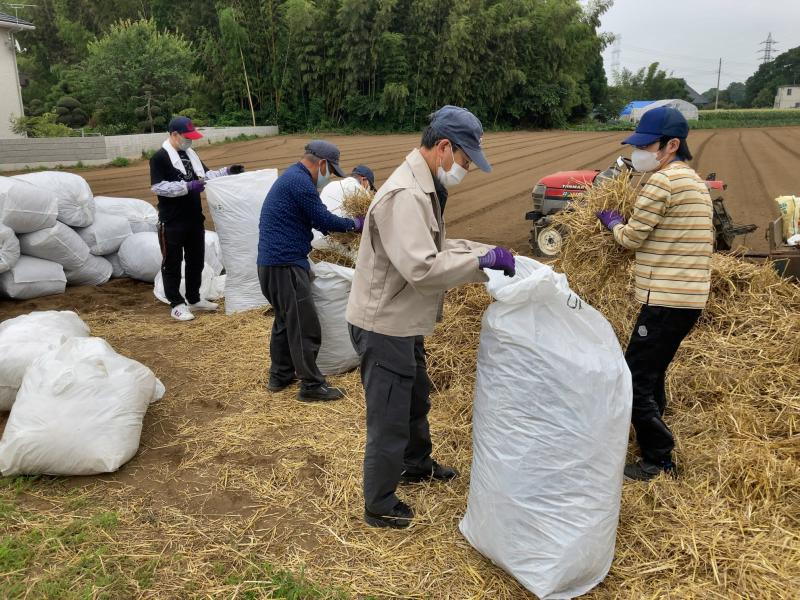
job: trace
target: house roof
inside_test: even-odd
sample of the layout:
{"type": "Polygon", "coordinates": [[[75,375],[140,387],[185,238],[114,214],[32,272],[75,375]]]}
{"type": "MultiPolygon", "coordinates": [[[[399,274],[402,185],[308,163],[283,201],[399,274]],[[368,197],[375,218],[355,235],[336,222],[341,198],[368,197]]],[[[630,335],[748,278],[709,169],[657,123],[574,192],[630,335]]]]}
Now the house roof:
{"type": "Polygon", "coordinates": [[[33,24],[27,21],[6,13],[0,12],[0,27],[16,26],[21,29],[32,29],[34,28],[33,24]]]}
{"type": "Polygon", "coordinates": [[[705,96],[697,92],[697,91],[687,84],[685,87],[688,94],[690,98],[690,102],[694,104],[709,104],[710,100],[705,96]]]}

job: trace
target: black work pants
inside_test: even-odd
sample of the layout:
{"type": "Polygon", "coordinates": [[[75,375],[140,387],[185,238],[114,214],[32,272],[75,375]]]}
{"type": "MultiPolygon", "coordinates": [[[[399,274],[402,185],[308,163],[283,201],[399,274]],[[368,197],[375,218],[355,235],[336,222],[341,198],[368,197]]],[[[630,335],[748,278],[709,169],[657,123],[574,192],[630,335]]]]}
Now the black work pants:
{"type": "Polygon", "coordinates": [[[281,382],[288,382],[296,376],[301,380],[304,388],[309,389],[323,385],[326,380],[315,363],[321,343],[321,327],[311,293],[311,278],[308,270],[297,266],[258,266],[258,275],[262,292],[273,308],[274,316],[270,344],[270,377],[281,382]]]}
{"type": "Polygon", "coordinates": [[[665,387],[666,372],[680,345],[696,323],[702,311],[698,309],[686,309],[644,305],[640,311],[625,356],[632,376],[633,392],[632,422],[643,459],[649,463],[660,464],[670,461],[674,443],[673,435],[663,419],[667,401],[665,387]]]}
{"type": "Polygon", "coordinates": [[[162,256],[162,264],[161,268],[165,295],[172,307],[185,303],[195,303],[200,301],[200,290],[204,265],[205,241],[205,230],[202,222],[184,222],[159,222],[159,238],[162,256]],[[185,300],[180,291],[181,277],[185,278],[185,300]],[[185,271],[183,276],[181,266],[185,261],[185,271]]]}
{"type": "Polygon", "coordinates": [[[399,501],[395,492],[404,471],[412,473],[430,473],[433,465],[431,457],[432,447],[428,419],[431,383],[427,373],[423,336],[399,337],[383,335],[350,325],[350,333],[353,344],[360,357],[362,381],[366,398],[367,435],[363,471],[363,490],[366,510],[379,514],[387,514],[399,501]]]}

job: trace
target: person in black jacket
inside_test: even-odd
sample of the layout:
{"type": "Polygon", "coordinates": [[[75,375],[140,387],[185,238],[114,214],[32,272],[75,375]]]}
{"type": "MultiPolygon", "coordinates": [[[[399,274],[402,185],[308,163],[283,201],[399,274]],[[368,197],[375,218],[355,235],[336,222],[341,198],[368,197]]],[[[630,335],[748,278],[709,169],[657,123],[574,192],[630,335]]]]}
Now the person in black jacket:
{"type": "Polygon", "coordinates": [[[204,265],[205,240],[204,217],[202,210],[200,193],[205,189],[205,181],[225,175],[243,173],[244,166],[237,164],[211,172],[191,148],[192,141],[203,137],[188,117],[176,116],[169,122],[169,137],[150,160],[151,188],[158,198],[159,224],[159,238],[162,254],[162,273],[165,294],[171,305],[171,316],[178,321],[188,321],[194,319],[193,311],[215,311],[218,305],[200,297],[201,278],[204,265]],[[181,263],[185,261],[185,298],[180,294],[181,263]]]}

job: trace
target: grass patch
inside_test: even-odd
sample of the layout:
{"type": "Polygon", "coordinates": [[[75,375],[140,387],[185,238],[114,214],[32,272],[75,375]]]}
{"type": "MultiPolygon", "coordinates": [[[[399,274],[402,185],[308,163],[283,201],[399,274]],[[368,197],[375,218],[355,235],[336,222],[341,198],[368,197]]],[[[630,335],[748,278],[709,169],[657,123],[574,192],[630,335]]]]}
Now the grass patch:
{"type": "Polygon", "coordinates": [[[235,586],[239,592],[238,597],[248,599],[254,599],[266,597],[290,600],[347,600],[348,596],[343,591],[319,586],[307,580],[302,572],[298,575],[280,569],[276,569],[266,562],[252,564],[242,571],[231,572],[223,579],[226,585],[235,586]]]}
{"type": "Polygon", "coordinates": [[[120,167],[125,167],[130,165],[130,160],[124,157],[118,157],[114,159],[109,163],[111,166],[120,167]]]}
{"type": "MultiPolygon", "coordinates": [[[[699,120],[689,122],[690,129],[756,128],[765,127],[800,126],[800,109],[790,110],[756,109],[732,109],[728,110],[699,110],[699,120]]],[[[635,124],[628,122],[615,122],[603,123],[592,121],[588,121],[568,126],[567,129],[575,131],[631,131],[635,130],[635,124]]]]}

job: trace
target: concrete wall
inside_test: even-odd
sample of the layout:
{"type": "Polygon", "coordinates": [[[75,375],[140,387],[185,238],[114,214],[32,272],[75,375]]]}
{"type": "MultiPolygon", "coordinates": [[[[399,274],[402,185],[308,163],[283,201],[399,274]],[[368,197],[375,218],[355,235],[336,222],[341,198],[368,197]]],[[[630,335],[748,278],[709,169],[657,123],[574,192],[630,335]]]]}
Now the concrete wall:
{"type": "Polygon", "coordinates": [[[19,136],[12,132],[10,118],[17,117],[23,114],[23,109],[16,62],[16,54],[13,35],[8,28],[0,27],[0,141],[2,145],[6,138],[20,139],[19,136]]]}
{"type": "Polygon", "coordinates": [[[783,86],[778,88],[778,91],[775,99],[774,108],[777,109],[785,109],[800,108],[800,86],[783,86]]]}
{"type": "MultiPolygon", "coordinates": [[[[41,167],[52,168],[60,165],[67,166],[80,162],[86,165],[96,165],[105,164],[119,157],[131,159],[141,158],[142,152],[159,149],[168,135],[164,133],[102,137],[104,136],[57,138],[21,138],[0,140],[0,171],[20,170],[30,167],[41,167]]],[[[195,143],[197,147],[213,142],[237,137],[242,134],[267,137],[276,135],[280,132],[276,126],[253,127],[199,128],[205,137],[195,143]]]]}

